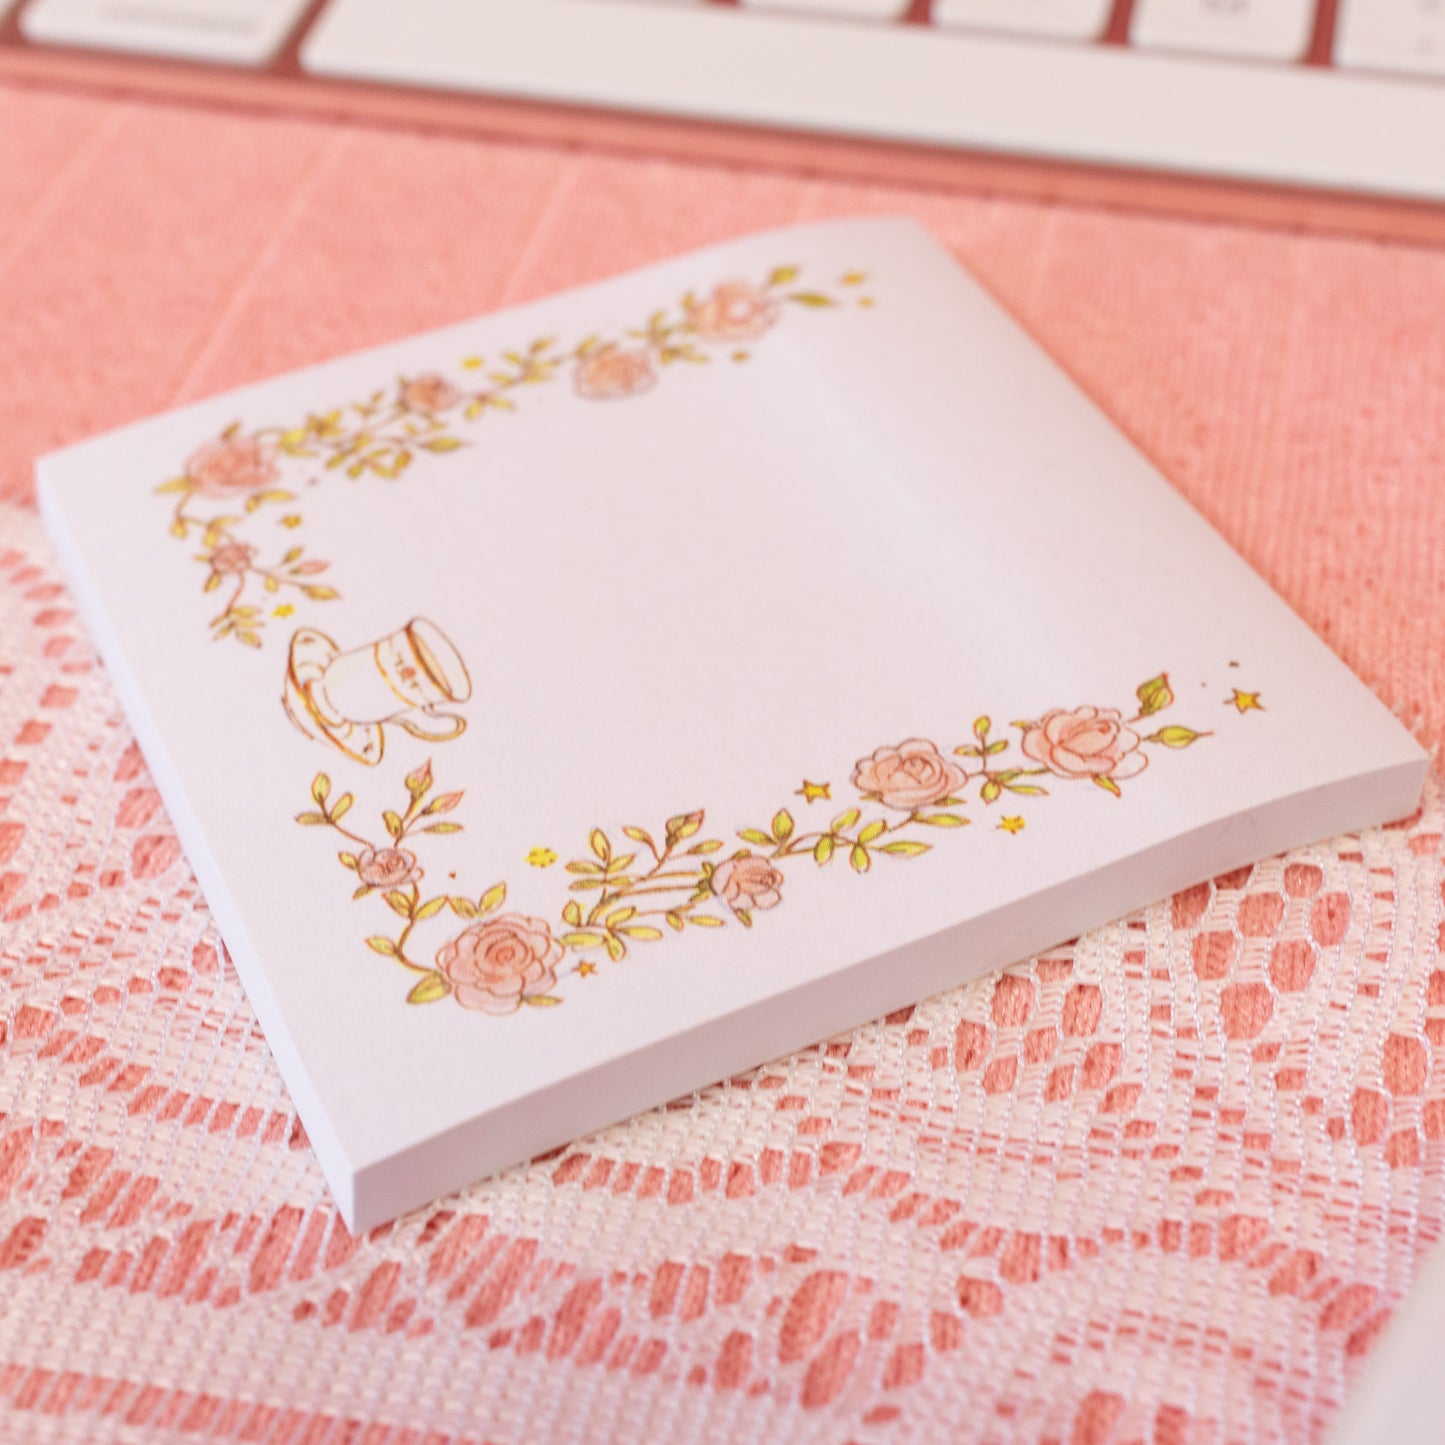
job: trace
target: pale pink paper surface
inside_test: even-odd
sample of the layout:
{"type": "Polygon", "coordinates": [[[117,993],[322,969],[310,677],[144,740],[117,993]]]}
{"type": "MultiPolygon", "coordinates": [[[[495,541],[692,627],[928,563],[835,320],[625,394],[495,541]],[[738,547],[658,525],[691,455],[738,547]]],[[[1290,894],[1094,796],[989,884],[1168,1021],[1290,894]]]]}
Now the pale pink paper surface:
{"type": "Polygon", "coordinates": [[[349,1225],[368,1229],[503,1167],[828,1033],[966,981],[1167,892],[1288,845],[1403,816],[1417,805],[1426,759],[1407,732],[1192,511],[922,229],[885,217],[766,232],[569,293],[228,393],[41,458],[41,511],[349,1225]],[[652,354],[639,348],[642,317],[684,318],[652,354]],[[714,335],[730,295],[749,335],[714,335]],[[402,624],[415,617],[435,649],[424,663],[402,624]],[[764,881],[739,899],[726,882],[738,868],[764,881]],[[403,879],[366,872],[378,855],[403,879]]]}
{"type": "MultiPolygon", "coordinates": [[[[852,1090],[834,1091],[822,1061],[794,1066],[796,1086],[730,1094],[741,1134],[713,1124],[690,1149],[674,1115],[475,1196],[492,1232],[454,1220],[431,1229],[433,1270],[393,1245],[319,1251],[330,1226],[302,1157],[279,1152],[259,1194],[183,1181],[160,1140],[199,1143],[227,1180],[276,1109],[259,1043],[240,1067],[183,1049],[186,1028],[142,1033],[141,1074],[128,1076],[136,1019],[168,1016],[140,988],[112,997],[135,971],[135,950],[86,943],[101,972],[66,987],[20,972],[16,1036],[33,1058],[92,986],[104,1068],[80,1086],[106,1105],[98,1121],[75,1125],[85,1167],[44,1134],[8,1202],[6,1261],[31,1263],[25,1297],[55,1325],[10,1342],[12,1400],[70,1411],[72,1438],[94,1438],[94,1411],[219,1434],[268,1401],[307,1413],[438,1424],[459,1435],[513,1398],[519,1438],[586,1418],[614,1433],[664,1414],[699,1438],[729,1422],[824,1436],[899,1416],[921,1438],[987,1397],[1037,1422],[1023,1433],[1106,1438],[1112,1429],[1291,1439],[1319,1424],[1340,1390],[1340,1369],[1408,1278],[1419,1232],[1438,1228],[1429,989],[1440,893],[1436,815],[1364,848],[1393,878],[1389,909],[1350,850],[1220,891],[1207,917],[1186,901],[1151,923],[1148,953],[1200,981],[1171,1001],[1171,1042],[1151,1031],[1126,946],[1026,968],[1027,988],[981,985],[932,1015],[853,1037],[852,1090]],[[1113,1047],[1126,1062],[1166,1049],[1214,1095],[1197,1132],[1169,1135],[1199,1108],[1148,1070],[1116,1134],[1094,1132],[1089,1155],[1104,1214],[1054,1229],[1073,1249],[1051,1255],[998,1199],[1005,1180],[1039,1192],[1041,1167],[1001,1162],[987,1136],[1055,1137],[1060,1171],[1077,1168],[1055,1123],[1097,1119],[1113,1047]],[[955,1166],[917,1165],[898,1141],[931,1133],[890,1080],[912,1050],[991,1114],[948,1117],[955,1166]],[[374,1361],[382,1351],[436,1349],[436,1324],[477,1369],[419,1400],[381,1398],[374,1361]],[[1115,1334],[1131,1305],[1065,1264],[1102,1250],[1112,1279],[1168,1292],[1170,1329],[1156,1342],[1115,1334]],[[1085,1321],[1114,1346],[1005,1378],[979,1361],[1085,1321]],[[1281,1361],[1291,1390],[1274,1392],[1177,1323],[1219,1311],[1233,1338],[1281,1361]],[[1277,991],[1268,939],[1305,939],[1330,967],[1301,998],[1277,991]],[[1302,1158],[1343,1197],[1390,1205],[1393,1233],[1353,1210],[1321,1213],[1288,1191],[1302,1158]],[[222,1304],[182,1379],[167,1362],[157,1310],[181,1310],[192,1329],[202,1300],[222,1304]],[[219,1343],[235,1333],[234,1299],[275,1364],[267,1391],[219,1343]],[[330,1344],[349,1387],[340,1403],[281,1360],[330,1344]],[[1277,1161],[1284,1203],[1272,1210],[1230,1179],[1229,1159],[1250,1179],[1262,1158],[1277,1161]],[[1323,990],[1339,987],[1347,1022],[1315,1050],[1323,990]],[[975,1222],[982,1250],[965,1260],[932,1215],[975,1222]],[[537,1242],[582,1279],[524,1276],[537,1242]],[[202,1213],[190,1234],[164,1221],[186,1190],[202,1213]],[[1183,1305],[1174,1269],[1181,1237],[1198,1244],[1183,1305]],[[109,1310],[108,1341],[60,1325],[109,1310]],[[1040,1062],[1025,1038],[1052,1031],[1064,1052],[1040,1062]],[[806,1223],[841,1211],[856,1226],[831,1235],[806,1223]],[[891,1119],[891,1144],[862,1126],[870,1107],[891,1119]],[[497,1370],[474,1364],[477,1341],[495,1337],[497,1370]],[[1274,1047],[1290,1056],[1271,1074],[1248,1060],[1274,1047]],[[910,1258],[937,1283],[921,1293],[905,1283],[910,1258]],[[1210,1161],[1212,1200],[1182,1173],[1210,1161]],[[1236,921],[1238,948],[1197,944],[1236,921]],[[642,1247],[655,1215],[679,1233],[642,1247]],[[239,1406],[201,1400],[219,1379],[239,1406]],[[165,1180],[158,1194],[127,1185],[145,1174],[165,1180]],[[606,1284],[619,1261],[643,1282],[606,1284]],[[402,1343],[429,1319],[432,1343],[402,1343]],[[1271,1017],[1255,1036],[1262,987],[1271,1017]]],[[[756,223],[762,210],[857,209],[866,195],[676,168],[545,161],[535,153],[212,121],[178,150],[173,118],[25,97],[26,166],[0,168],[34,220],[14,237],[12,486],[42,447],[214,386],[326,351],[447,318],[478,275],[476,211],[439,244],[450,193],[525,182],[492,220],[494,252],[516,257],[545,194],[554,199],[531,265],[511,284],[533,290],[756,223]],[[273,239],[256,282],[207,313],[179,293],[225,287],[238,214],[273,239]],[[139,186],[192,156],[186,202],[153,218],[139,186]],[[258,178],[284,155],[310,172],[306,190],[282,202],[258,178]],[[126,197],[143,232],[102,260],[94,245],[126,197]],[[354,278],[310,264],[344,234],[361,250],[354,278]],[[92,154],[57,176],[44,158],[71,137],[95,138],[92,154]],[[380,209],[344,178],[364,166],[393,205],[380,209]],[[407,265],[377,284],[378,249],[391,246],[407,265]],[[104,164],[112,135],[129,142],[132,170],[104,164]],[[222,137],[238,148],[222,168],[203,150],[222,137]]],[[[1439,738],[1438,584],[1426,540],[1439,532],[1438,495],[1418,485],[1440,438],[1438,363],[1426,318],[1442,284],[1439,258],[1414,252],[918,197],[926,214],[1366,676],[1433,740],[1439,738]]],[[[44,895],[97,884],[37,848],[81,818],[109,817],[88,852],[115,855],[96,899],[189,898],[173,843],[117,743],[79,813],[31,811],[28,832],[6,833],[14,927],[58,934],[44,895]]],[[[20,575],[15,649],[37,660],[14,689],[11,761],[33,771],[108,737],[103,687],[65,666],[42,575],[20,575]]],[[[188,980],[179,1018],[224,1023],[235,989],[177,937],[145,943],[151,991],[188,980]]],[[[96,1056],[59,1049],[48,1089],[84,1079],[96,1056]]]]}

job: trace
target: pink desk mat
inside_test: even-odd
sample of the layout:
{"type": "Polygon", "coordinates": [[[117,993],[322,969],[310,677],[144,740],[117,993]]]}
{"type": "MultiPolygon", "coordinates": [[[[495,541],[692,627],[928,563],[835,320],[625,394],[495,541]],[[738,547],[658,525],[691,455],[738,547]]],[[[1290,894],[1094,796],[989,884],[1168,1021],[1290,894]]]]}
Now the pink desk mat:
{"type": "MultiPolygon", "coordinates": [[[[0,88],[0,783],[0,1438],[17,1441],[522,1442],[620,1440],[1290,1442],[1320,1438],[1445,1221],[1445,894],[1439,781],[1416,818],[1242,869],[1009,970],[605,1132],[356,1240],[342,1227],[31,508],[31,460],[39,452],[205,393],[774,223],[904,210],[931,227],[1436,754],[1445,742],[1445,251],[948,194],[0,88]]],[[[1167,594],[1168,559],[1138,557],[1140,587],[1167,594]]]]}

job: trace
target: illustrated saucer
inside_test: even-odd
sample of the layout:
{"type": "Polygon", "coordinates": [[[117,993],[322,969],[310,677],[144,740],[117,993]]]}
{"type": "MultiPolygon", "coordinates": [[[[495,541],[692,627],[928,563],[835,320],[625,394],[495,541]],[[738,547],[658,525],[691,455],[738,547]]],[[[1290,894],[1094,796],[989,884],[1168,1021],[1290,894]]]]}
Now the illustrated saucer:
{"type": "Polygon", "coordinates": [[[333,745],[357,761],[367,765],[379,764],[384,750],[384,732],[380,723],[359,723],[343,717],[329,704],[321,683],[326,668],[339,652],[337,644],[327,636],[313,629],[304,628],[297,631],[291,641],[282,702],[293,724],[308,738],[333,745]]]}

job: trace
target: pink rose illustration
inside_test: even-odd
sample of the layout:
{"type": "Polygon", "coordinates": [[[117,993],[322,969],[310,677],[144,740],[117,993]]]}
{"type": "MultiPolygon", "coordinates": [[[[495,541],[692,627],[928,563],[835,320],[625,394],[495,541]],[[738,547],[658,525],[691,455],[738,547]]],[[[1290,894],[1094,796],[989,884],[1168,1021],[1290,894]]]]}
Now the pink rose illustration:
{"type": "Polygon", "coordinates": [[[785,876],[766,859],[752,854],[726,860],[713,871],[710,881],[712,891],[734,911],[771,909],[781,902],[781,888],[785,876]]]}
{"type": "Polygon", "coordinates": [[[505,914],[475,923],[441,948],[436,957],[437,966],[450,982],[457,1001],[464,1006],[499,1015],[517,1011],[524,998],[545,994],[557,984],[555,969],[565,954],[564,946],[553,938],[546,921],[518,914],[505,914]]]}
{"type": "Polygon", "coordinates": [[[458,403],[461,398],[460,390],[436,373],[428,373],[406,382],[401,389],[401,403],[410,411],[424,413],[435,413],[447,410],[458,403]]]}
{"type": "Polygon", "coordinates": [[[644,350],[629,350],[611,346],[590,353],[577,362],[574,372],[574,386],[581,396],[594,399],[603,399],[629,396],[648,390],[655,384],[656,375],[650,354],[644,350]]]}
{"type": "Polygon", "coordinates": [[[256,554],[256,549],[247,544],[232,541],[215,548],[206,559],[215,573],[232,575],[245,573],[249,568],[256,554]]]}
{"type": "Polygon", "coordinates": [[[941,801],[963,787],[967,778],[964,769],[942,756],[932,742],[917,738],[904,741],[896,747],[883,747],[856,764],[852,779],[854,786],[865,794],[874,796],[886,806],[906,811],[941,801]]]}
{"type": "Polygon", "coordinates": [[[256,491],[268,487],[279,479],[279,470],[269,451],[259,442],[250,438],[239,437],[208,442],[193,453],[186,465],[186,477],[198,491],[210,496],[225,497],[256,491]]]}
{"type": "Polygon", "coordinates": [[[780,303],[750,283],[735,280],[719,284],[707,299],[689,308],[689,323],[692,331],[702,340],[712,342],[737,342],[755,340],[774,325],[781,311],[780,303]]]}
{"type": "Polygon", "coordinates": [[[358,852],[356,870],[363,883],[376,888],[396,889],[417,881],[422,875],[416,857],[408,850],[390,847],[379,849],[368,847],[358,852]]]}
{"type": "Polygon", "coordinates": [[[1038,723],[1025,732],[1021,745],[1024,754],[1059,776],[1078,779],[1103,776],[1118,780],[1132,777],[1147,767],[1148,758],[1140,750],[1140,736],[1123,722],[1119,710],[1085,705],[1072,710],[1052,709],[1038,723]]]}

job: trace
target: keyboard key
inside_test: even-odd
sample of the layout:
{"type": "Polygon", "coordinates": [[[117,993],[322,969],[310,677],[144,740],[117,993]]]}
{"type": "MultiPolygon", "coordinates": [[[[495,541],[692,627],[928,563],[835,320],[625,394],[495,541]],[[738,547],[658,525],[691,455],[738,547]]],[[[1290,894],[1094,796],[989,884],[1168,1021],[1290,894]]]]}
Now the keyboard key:
{"type": "Polygon", "coordinates": [[[307,0],[36,0],[20,14],[21,29],[27,40],[249,66],[264,65],[279,49],[307,4],[307,0]]]}
{"type": "Polygon", "coordinates": [[[1140,47],[1188,51],[1283,61],[1298,60],[1308,47],[1314,19],[1313,0],[1138,0],[1130,29],[1130,40],[1140,47]]]}
{"type": "Polygon", "coordinates": [[[936,25],[953,28],[988,30],[1083,41],[1097,38],[1106,27],[1113,0],[934,0],[931,15],[936,25]]]}
{"type": "Polygon", "coordinates": [[[1334,57],[1337,65],[1445,77],[1445,0],[1343,0],[1337,23],[1334,57]]]}
{"type": "Polygon", "coordinates": [[[830,22],[733,6],[607,0],[329,0],[301,45],[300,64],[310,74],[654,113],[1015,154],[1445,201],[1439,139],[1445,132],[1445,86],[1313,66],[1243,63],[1111,45],[1067,43],[930,25],[830,22]]]}
{"type": "Polygon", "coordinates": [[[753,9],[783,11],[821,16],[884,21],[897,20],[908,10],[909,0],[740,0],[741,4],[753,9]]]}

